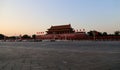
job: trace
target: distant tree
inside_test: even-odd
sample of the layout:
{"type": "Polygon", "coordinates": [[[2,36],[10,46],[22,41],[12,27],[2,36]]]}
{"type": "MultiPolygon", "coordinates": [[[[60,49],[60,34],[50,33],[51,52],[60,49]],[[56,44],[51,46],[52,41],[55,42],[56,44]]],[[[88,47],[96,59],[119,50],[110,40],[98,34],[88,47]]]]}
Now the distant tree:
{"type": "Polygon", "coordinates": [[[28,35],[26,34],[22,36],[22,39],[28,39],[32,38],[28,35]]]}
{"type": "Polygon", "coordinates": [[[114,35],[118,36],[116,35],[120,35],[120,31],[116,31],[115,30],[114,35]]]}
{"type": "Polygon", "coordinates": [[[9,37],[7,38],[9,39],[16,39],[16,36],[11,36],[9,37]]]}
{"type": "Polygon", "coordinates": [[[4,39],[5,37],[5,35],[1,34],[0,35],[0,39],[4,39]]]}
{"type": "Polygon", "coordinates": [[[90,31],[86,33],[90,36],[93,36],[93,31],[90,31]]]}
{"type": "Polygon", "coordinates": [[[94,30],[92,31],[87,32],[88,35],[91,36],[102,36],[102,33],[94,30]]]}
{"type": "Polygon", "coordinates": [[[106,36],[108,35],[107,32],[102,32],[104,33],[101,35],[106,36]]]}
{"type": "Polygon", "coordinates": [[[31,38],[36,39],[36,35],[35,34],[31,36],[33,37],[31,38]]]}
{"type": "Polygon", "coordinates": [[[102,33],[101,32],[97,32],[97,36],[102,36],[102,33]]]}

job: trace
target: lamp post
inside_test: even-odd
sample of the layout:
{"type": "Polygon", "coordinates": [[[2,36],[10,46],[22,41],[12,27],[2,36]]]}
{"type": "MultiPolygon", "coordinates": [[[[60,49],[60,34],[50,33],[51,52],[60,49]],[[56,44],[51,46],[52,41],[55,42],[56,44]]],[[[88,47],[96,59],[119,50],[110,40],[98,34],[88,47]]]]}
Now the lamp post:
{"type": "Polygon", "coordinates": [[[91,32],[93,33],[93,40],[95,40],[95,31],[91,32]]]}
{"type": "Polygon", "coordinates": [[[55,40],[55,36],[56,38],[55,33],[55,32],[53,32],[53,40],[55,40]]]}

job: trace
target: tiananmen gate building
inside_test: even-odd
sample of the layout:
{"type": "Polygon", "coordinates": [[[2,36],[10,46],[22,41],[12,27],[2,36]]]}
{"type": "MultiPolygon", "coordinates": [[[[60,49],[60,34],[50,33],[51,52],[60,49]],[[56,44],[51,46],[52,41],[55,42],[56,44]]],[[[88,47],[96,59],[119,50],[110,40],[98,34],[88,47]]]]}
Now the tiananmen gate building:
{"type": "Polygon", "coordinates": [[[50,30],[49,28],[47,32],[46,30],[47,34],[61,34],[70,33],[74,33],[75,32],[71,26],[70,23],[69,25],[65,25],[55,26],[51,26],[50,30]]]}
{"type": "Polygon", "coordinates": [[[79,31],[81,32],[77,31],[77,32],[72,28],[70,24],[66,25],[62,25],[56,26],[52,26],[48,29],[49,30],[45,32],[48,34],[42,35],[37,35],[37,39],[41,39],[42,40],[46,39],[51,40],[51,39],[62,40],[74,40],[80,38],[78,39],[82,39],[86,37],[87,37],[86,32],[84,31],[79,31]]]}

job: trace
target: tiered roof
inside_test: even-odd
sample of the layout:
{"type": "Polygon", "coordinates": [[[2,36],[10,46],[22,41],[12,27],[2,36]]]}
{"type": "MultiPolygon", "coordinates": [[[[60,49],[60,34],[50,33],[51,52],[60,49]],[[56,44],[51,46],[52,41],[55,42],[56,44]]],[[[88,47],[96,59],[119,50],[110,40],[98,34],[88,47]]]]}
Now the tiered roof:
{"type": "Polygon", "coordinates": [[[69,25],[65,25],[55,26],[51,26],[50,30],[51,29],[67,29],[71,28],[71,27],[70,23],[69,25]]]}
{"type": "Polygon", "coordinates": [[[63,25],[55,26],[51,26],[49,30],[48,28],[47,34],[58,34],[69,33],[73,33],[74,32],[73,27],[72,29],[70,24],[67,25],[63,25]]]}

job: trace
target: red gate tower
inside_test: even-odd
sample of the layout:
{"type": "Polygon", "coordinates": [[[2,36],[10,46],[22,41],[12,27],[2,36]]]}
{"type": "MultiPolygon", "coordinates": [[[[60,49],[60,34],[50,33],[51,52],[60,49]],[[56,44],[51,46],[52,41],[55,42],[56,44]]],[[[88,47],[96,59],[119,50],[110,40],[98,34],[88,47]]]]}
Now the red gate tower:
{"type": "Polygon", "coordinates": [[[47,32],[46,30],[47,34],[61,34],[74,33],[75,32],[73,28],[72,28],[70,24],[68,25],[63,25],[55,26],[51,26],[48,30],[47,32]]]}

